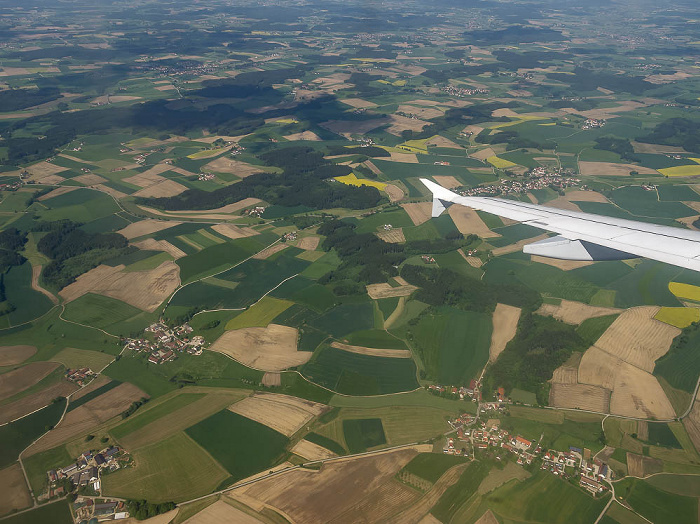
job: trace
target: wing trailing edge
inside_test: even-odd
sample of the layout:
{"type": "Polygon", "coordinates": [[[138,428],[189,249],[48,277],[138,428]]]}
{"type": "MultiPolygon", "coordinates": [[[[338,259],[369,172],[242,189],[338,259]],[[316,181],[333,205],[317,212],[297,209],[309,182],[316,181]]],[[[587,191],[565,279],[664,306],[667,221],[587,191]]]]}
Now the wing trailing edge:
{"type": "Polygon", "coordinates": [[[522,249],[525,253],[570,260],[616,260],[643,257],[700,272],[700,232],[674,227],[547,207],[513,200],[489,197],[464,197],[429,180],[421,178],[421,182],[431,191],[433,198],[432,217],[438,216],[450,205],[457,204],[521,222],[546,231],[557,232],[558,236],[527,245],[522,249]]]}

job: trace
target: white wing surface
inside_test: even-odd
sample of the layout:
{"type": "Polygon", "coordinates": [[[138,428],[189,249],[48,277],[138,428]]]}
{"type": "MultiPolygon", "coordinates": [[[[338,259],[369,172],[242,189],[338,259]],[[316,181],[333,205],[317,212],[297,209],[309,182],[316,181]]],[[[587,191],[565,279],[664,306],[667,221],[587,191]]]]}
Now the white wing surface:
{"type": "Polygon", "coordinates": [[[572,260],[610,260],[643,257],[700,272],[700,232],[677,228],[560,209],[491,197],[463,197],[427,179],[420,179],[433,195],[433,217],[439,216],[449,205],[457,204],[490,213],[559,234],[559,236],[524,246],[525,253],[572,260]]]}

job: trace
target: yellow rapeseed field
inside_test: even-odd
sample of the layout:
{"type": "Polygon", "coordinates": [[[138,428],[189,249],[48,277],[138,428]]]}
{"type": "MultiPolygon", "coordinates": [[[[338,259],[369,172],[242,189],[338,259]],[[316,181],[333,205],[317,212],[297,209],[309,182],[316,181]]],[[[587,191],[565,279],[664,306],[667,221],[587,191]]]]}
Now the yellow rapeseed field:
{"type": "Polygon", "coordinates": [[[377,188],[378,190],[382,191],[386,188],[387,184],[371,180],[365,179],[359,179],[353,172],[351,174],[339,177],[335,177],[335,180],[344,184],[358,187],[363,185],[377,188]]]}
{"type": "Polygon", "coordinates": [[[518,165],[517,164],[501,158],[497,156],[493,156],[486,158],[487,162],[498,169],[503,169],[511,167],[518,165]]]}
{"type": "MultiPolygon", "coordinates": [[[[673,177],[698,176],[700,175],[700,165],[694,164],[689,165],[677,166],[668,168],[658,169],[659,172],[666,176],[673,177]]],[[[690,160],[696,161],[696,159],[692,159],[690,160]]]]}
{"type": "Polygon", "coordinates": [[[688,284],[681,283],[675,282],[669,282],[669,289],[676,297],[684,299],[696,301],[700,302],[700,287],[688,284]]]}
{"type": "Polygon", "coordinates": [[[678,328],[684,328],[690,325],[694,322],[700,321],[700,309],[696,308],[680,307],[662,307],[654,317],[655,319],[678,328]]]}

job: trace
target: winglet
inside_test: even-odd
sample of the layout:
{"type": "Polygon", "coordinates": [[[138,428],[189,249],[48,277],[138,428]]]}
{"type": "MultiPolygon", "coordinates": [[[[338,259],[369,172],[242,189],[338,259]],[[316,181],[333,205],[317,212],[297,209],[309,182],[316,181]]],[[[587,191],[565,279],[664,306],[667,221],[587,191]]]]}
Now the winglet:
{"type": "Polygon", "coordinates": [[[427,179],[421,178],[420,180],[431,192],[433,196],[432,217],[438,217],[450,206],[459,195],[427,179]]]}

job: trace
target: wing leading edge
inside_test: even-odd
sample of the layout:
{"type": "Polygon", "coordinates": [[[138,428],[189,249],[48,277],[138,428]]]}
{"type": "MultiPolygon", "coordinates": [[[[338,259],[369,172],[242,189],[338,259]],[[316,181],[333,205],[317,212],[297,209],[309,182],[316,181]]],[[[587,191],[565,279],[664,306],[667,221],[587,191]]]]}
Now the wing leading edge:
{"type": "Polygon", "coordinates": [[[433,217],[439,216],[449,205],[456,204],[490,213],[559,234],[559,236],[524,246],[525,253],[572,260],[610,260],[643,257],[700,272],[700,232],[671,227],[560,209],[491,197],[463,197],[427,179],[420,180],[433,194],[433,217]]]}

